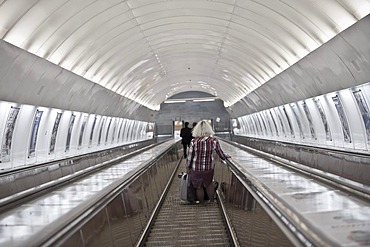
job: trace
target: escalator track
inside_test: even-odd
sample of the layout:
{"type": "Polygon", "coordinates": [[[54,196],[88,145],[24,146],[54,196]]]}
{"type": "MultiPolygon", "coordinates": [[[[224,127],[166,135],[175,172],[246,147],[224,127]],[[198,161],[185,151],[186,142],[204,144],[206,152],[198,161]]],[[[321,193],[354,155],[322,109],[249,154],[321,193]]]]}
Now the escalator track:
{"type": "MultiPolygon", "coordinates": [[[[180,180],[176,175],[172,179],[168,192],[149,230],[148,236],[143,246],[151,247],[152,246],[232,246],[228,233],[227,226],[223,219],[221,208],[217,200],[204,206],[197,204],[190,204],[180,200],[179,195],[179,188],[180,180]]],[[[184,159],[179,166],[175,174],[181,173],[185,169],[184,159]]]]}

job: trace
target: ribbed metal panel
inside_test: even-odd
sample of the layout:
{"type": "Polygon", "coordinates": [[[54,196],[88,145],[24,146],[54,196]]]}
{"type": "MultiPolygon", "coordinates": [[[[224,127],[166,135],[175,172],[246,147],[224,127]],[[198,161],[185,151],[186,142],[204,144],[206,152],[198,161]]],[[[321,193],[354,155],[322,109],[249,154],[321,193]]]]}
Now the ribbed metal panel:
{"type": "MultiPolygon", "coordinates": [[[[222,217],[220,209],[217,202],[203,206],[197,204],[193,205],[187,204],[179,199],[179,189],[180,179],[175,176],[170,186],[169,191],[153,225],[151,229],[145,246],[156,246],[230,246],[230,241],[222,217]]],[[[179,173],[184,167],[180,165],[179,173]]]]}

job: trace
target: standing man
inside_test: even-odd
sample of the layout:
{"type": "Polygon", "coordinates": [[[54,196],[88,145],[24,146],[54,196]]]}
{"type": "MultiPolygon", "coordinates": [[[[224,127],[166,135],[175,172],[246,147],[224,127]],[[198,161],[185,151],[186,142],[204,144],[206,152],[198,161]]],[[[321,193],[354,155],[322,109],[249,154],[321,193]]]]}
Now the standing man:
{"type": "Polygon", "coordinates": [[[182,142],[181,142],[183,145],[184,158],[187,158],[187,149],[189,146],[192,138],[192,134],[191,133],[192,129],[188,127],[189,123],[190,122],[185,122],[185,127],[181,129],[180,134],[181,139],[182,137],[182,142]]]}

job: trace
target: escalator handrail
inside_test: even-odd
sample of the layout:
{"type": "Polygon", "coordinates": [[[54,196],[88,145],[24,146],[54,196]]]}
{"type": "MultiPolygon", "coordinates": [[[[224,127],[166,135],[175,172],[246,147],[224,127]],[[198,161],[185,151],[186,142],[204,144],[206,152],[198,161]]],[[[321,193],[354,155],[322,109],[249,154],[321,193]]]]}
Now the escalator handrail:
{"type": "Polygon", "coordinates": [[[289,208],[282,203],[275,197],[269,193],[267,189],[262,186],[257,180],[253,179],[253,176],[247,172],[241,171],[232,159],[227,159],[225,162],[235,176],[250,193],[285,234],[290,241],[296,246],[331,246],[324,240],[323,236],[319,236],[314,232],[309,229],[309,227],[304,227],[304,222],[299,221],[300,217],[292,212],[289,208]]]}

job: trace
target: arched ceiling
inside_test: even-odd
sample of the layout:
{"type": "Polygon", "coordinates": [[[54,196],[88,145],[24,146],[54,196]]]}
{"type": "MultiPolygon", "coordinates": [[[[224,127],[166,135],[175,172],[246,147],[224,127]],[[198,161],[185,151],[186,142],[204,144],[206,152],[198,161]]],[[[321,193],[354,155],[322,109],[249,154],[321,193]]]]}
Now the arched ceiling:
{"type": "Polygon", "coordinates": [[[190,91],[200,91],[217,96],[225,102],[225,107],[235,103],[252,91],[305,56],[336,35],[370,13],[370,0],[172,0],[23,0],[0,0],[0,37],[6,41],[50,61],[149,108],[158,110],[160,103],[175,94],[190,91]]]}

